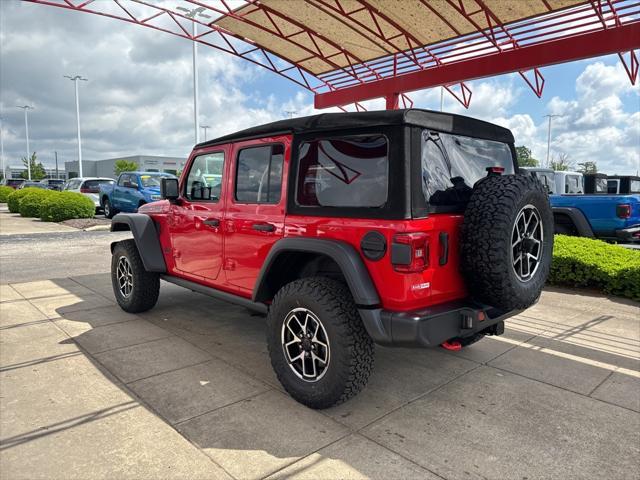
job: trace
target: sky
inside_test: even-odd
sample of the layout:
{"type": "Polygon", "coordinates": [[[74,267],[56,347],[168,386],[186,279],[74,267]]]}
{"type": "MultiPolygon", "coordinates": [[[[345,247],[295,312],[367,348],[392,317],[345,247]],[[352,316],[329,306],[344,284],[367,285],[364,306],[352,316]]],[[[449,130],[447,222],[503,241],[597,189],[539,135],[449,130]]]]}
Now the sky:
{"type": "MultiPolygon", "coordinates": [[[[11,0],[0,0],[0,112],[6,164],[19,166],[25,153],[24,113],[16,105],[34,105],[29,114],[30,148],[46,166],[53,166],[55,150],[60,162],[77,159],[77,149],[74,84],[63,76],[80,74],[90,80],[79,84],[83,159],[93,160],[133,155],[161,155],[187,157],[194,143],[191,43],[186,39],[108,18],[11,0]]],[[[547,148],[547,114],[563,115],[553,119],[551,158],[564,154],[575,167],[579,162],[596,161],[600,172],[635,175],[640,167],[640,79],[632,85],[617,55],[541,68],[546,81],[543,98],[539,100],[517,73],[468,82],[473,93],[470,108],[465,110],[450,94],[445,94],[444,111],[468,115],[505,126],[513,131],[517,144],[531,148],[534,158],[545,160],[547,148]]],[[[287,117],[292,110],[299,116],[314,114],[312,94],[277,75],[212,48],[199,47],[200,123],[210,126],[208,139],[252,126],[287,117]]],[[[441,107],[439,88],[410,93],[415,107],[433,109],[441,107]]],[[[369,110],[384,108],[383,100],[364,102],[369,110]]]]}

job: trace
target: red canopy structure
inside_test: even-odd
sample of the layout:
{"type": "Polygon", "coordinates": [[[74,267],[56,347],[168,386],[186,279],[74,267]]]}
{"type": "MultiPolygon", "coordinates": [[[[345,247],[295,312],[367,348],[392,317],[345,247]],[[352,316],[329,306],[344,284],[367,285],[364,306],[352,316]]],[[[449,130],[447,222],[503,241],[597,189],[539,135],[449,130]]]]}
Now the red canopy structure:
{"type": "Polygon", "coordinates": [[[544,66],[614,53],[618,53],[633,84],[638,77],[638,60],[636,51],[640,46],[640,0],[243,0],[163,0],[23,0],[31,2],[110,17],[176,35],[228,53],[263,67],[314,93],[316,108],[341,107],[352,104],[360,111],[364,99],[385,98],[388,109],[412,105],[407,92],[440,86],[445,88],[467,108],[471,99],[471,91],[464,81],[517,71],[539,98],[543,94],[544,78],[539,69],[544,66]]]}

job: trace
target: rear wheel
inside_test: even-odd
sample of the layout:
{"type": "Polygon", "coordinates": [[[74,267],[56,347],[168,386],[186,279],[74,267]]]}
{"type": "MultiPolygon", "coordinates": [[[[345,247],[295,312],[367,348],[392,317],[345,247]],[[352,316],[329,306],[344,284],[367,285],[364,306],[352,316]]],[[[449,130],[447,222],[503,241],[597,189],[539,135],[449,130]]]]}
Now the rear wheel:
{"type": "Polygon", "coordinates": [[[367,383],[374,363],[374,346],[363,325],[359,314],[347,286],[337,281],[322,277],[313,277],[297,280],[286,285],[278,292],[271,305],[267,319],[268,331],[268,345],[272,365],[282,385],[294,399],[312,408],[327,408],[341,403],[356,395],[367,383]]]}
{"type": "Polygon", "coordinates": [[[145,270],[134,240],[124,240],[116,244],[114,248],[111,265],[112,286],[118,304],[125,311],[132,313],[144,312],[152,308],[156,304],[159,294],[159,275],[145,270]]]}

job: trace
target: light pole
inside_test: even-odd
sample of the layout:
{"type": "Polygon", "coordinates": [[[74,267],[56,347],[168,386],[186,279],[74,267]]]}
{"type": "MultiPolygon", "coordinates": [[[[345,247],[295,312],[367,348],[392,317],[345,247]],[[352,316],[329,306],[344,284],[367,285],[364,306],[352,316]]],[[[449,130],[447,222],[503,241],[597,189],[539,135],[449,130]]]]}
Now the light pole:
{"type": "Polygon", "coordinates": [[[202,128],[204,131],[204,141],[207,141],[207,130],[211,128],[210,126],[206,125],[201,125],[200,128],[202,128]]]}
{"type": "Polygon", "coordinates": [[[82,162],[81,138],[79,106],[78,80],[85,81],[89,80],[78,75],[73,76],[64,76],[64,77],[69,79],[74,82],[75,86],[76,115],[77,123],[77,130],[78,152],[79,174],[81,178],[83,177],[82,162]]]}
{"type": "Polygon", "coordinates": [[[28,118],[28,110],[35,109],[29,105],[24,105],[22,106],[17,106],[17,108],[21,108],[24,110],[25,126],[26,148],[27,156],[27,160],[28,180],[31,180],[31,173],[30,150],[29,141],[28,118]]]}
{"type": "Polygon", "coordinates": [[[6,185],[6,173],[4,157],[3,135],[2,118],[1,116],[0,118],[0,159],[2,171],[3,178],[6,185]]]}
{"type": "Polygon", "coordinates": [[[197,23],[194,18],[197,16],[204,18],[211,18],[211,16],[201,13],[207,9],[204,7],[199,7],[189,10],[191,9],[179,6],[175,9],[186,12],[184,16],[192,20],[192,33],[193,63],[193,84],[194,106],[194,120],[195,142],[197,145],[199,142],[199,119],[198,90],[198,75],[197,52],[197,44],[196,40],[197,34],[197,23]]]}
{"type": "Polygon", "coordinates": [[[546,116],[543,116],[548,118],[548,134],[546,162],[546,167],[548,168],[550,164],[550,146],[551,132],[551,128],[552,118],[558,117],[562,117],[564,115],[544,115],[546,116]]]}

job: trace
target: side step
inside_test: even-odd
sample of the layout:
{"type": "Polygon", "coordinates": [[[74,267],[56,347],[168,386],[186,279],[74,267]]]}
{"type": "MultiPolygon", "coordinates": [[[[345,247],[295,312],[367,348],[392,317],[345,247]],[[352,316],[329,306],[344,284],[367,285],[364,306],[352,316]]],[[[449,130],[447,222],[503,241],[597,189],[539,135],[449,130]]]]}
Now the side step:
{"type": "Polygon", "coordinates": [[[163,280],[202,294],[221,300],[234,304],[242,306],[251,310],[262,314],[266,314],[268,310],[267,304],[259,303],[246,298],[225,292],[174,276],[166,275],[160,275],[160,278],[163,280]]]}

